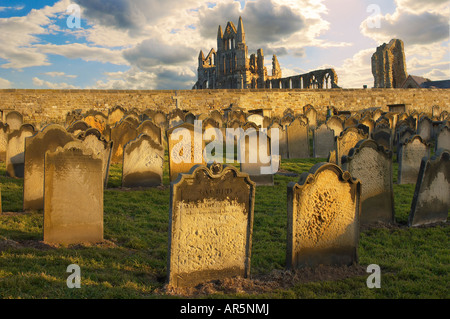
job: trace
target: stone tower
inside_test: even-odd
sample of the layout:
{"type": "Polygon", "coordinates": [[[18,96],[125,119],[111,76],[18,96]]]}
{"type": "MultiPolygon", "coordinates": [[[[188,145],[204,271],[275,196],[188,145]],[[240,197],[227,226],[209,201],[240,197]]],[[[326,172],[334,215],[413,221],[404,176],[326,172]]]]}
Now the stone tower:
{"type": "Polygon", "coordinates": [[[257,50],[257,55],[252,54],[249,59],[243,21],[240,16],[237,28],[232,21],[228,22],[224,30],[219,25],[217,36],[217,51],[211,50],[209,54],[205,57],[201,50],[198,59],[198,80],[193,89],[236,89],[259,88],[265,88],[267,80],[278,79],[282,76],[280,67],[277,59],[274,54],[272,64],[272,76],[268,76],[266,67],[264,65],[264,55],[262,49],[257,50]]]}
{"type": "Polygon", "coordinates": [[[398,39],[393,39],[387,44],[385,43],[377,48],[371,59],[372,65],[372,71],[374,78],[374,88],[400,88],[408,76],[406,69],[406,67],[403,41],[398,39]]]}

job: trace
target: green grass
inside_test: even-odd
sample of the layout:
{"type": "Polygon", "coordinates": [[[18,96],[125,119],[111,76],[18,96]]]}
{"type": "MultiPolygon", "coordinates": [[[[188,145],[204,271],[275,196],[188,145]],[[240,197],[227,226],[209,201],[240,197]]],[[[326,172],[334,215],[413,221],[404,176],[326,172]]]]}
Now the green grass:
{"type": "MultiPolygon", "coordinates": [[[[43,243],[43,212],[39,211],[22,214],[22,180],[6,178],[4,164],[0,163],[0,177],[3,212],[13,212],[0,215],[0,298],[171,298],[159,291],[164,287],[166,276],[168,240],[169,187],[167,160],[163,182],[166,187],[140,190],[121,189],[121,165],[112,165],[107,189],[104,193],[104,244],[85,246],[54,247],[43,243]],[[67,289],[67,266],[74,263],[81,267],[82,289],[67,289]]],[[[450,261],[449,246],[450,228],[447,223],[430,227],[412,228],[406,226],[415,185],[394,185],[396,224],[390,227],[370,228],[361,232],[359,247],[359,264],[364,269],[370,264],[377,264],[382,268],[381,289],[369,289],[366,285],[367,274],[352,275],[348,278],[294,282],[287,286],[266,290],[261,294],[223,291],[217,290],[215,295],[201,295],[202,297],[219,298],[237,297],[242,298],[443,298],[449,298],[450,261]]],[[[286,248],[286,198],[287,184],[299,178],[275,175],[275,187],[258,187],[256,191],[251,268],[252,278],[267,278],[277,272],[282,273],[285,268],[286,248]]],[[[315,164],[326,159],[284,160],[280,168],[299,174],[307,171],[315,164]]]]}

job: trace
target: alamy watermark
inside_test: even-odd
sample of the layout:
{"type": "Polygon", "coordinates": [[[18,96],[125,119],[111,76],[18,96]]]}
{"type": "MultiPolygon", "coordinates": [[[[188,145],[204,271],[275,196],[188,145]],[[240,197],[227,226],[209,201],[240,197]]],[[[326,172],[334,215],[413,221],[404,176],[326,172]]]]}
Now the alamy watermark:
{"type": "Polygon", "coordinates": [[[223,150],[224,140],[222,129],[209,127],[203,131],[201,119],[194,121],[194,136],[192,140],[191,130],[183,127],[175,128],[170,137],[171,140],[174,144],[170,155],[172,161],[177,164],[184,163],[201,163],[203,158],[208,163],[224,163],[235,163],[235,145],[237,145],[237,160],[241,163],[258,163],[266,166],[261,166],[260,171],[261,174],[273,174],[278,171],[279,159],[279,128],[270,128],[270,140],[268,137],[269,131],[264,128],[257,130],[251,127],[244,131],[242,128],[227,128],[225,131],[225,155],[223,150]],[[211,141],[206,145],[202,150],[203,141],[211,141]],[[248,138],[248,147],[245,146],[247,136],[248,138]],[[248,161],[246,154],[246,149],[248,149],[248,161]]]}
{"type": "Polygon", "coordinates": [[[367,28],[372,29],[377,29],[381,28],[381,9],[379,5],[375,4],[371,4],[367,7],[366,11],[367,13],[371,13],[371,14],[366,21],[367,25],[367,28]]]}
{"type": "Polygon", "coordinates": [[[371,289],[374,288],[381,288],[381,270],[379,265],[375,264],[370,264],[367,268],[367,273],[372,273],[368,277],[366,281],[367,287],[371,289]]]}
{"type": "Polygon", "coordinates": [[[66,281],[67,287],[71,289],[76,288],[81,288],[81,270],[79,266],[75,264],[72,264],[67,267],[66,272],[71,273],[68,277],[66,281]]]}
{"type": "Polygon", "coordinates": [[[71,4],[67,7],[66,12],[69,16],[67,17],[66,24],[68,28],[72,29],[77,28],[81,28],[81,9],[79,5],[75,4],[71,4]]]}

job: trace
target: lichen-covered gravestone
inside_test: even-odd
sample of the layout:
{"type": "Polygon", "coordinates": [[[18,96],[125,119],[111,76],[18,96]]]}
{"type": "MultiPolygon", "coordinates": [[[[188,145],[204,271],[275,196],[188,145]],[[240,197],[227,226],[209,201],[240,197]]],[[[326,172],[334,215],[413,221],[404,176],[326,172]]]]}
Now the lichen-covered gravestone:
{"type": "Polygon", "coordinates": [[[143,134],[147,135],[153,138],[153,140],[162,145],[163,143],[162,135],[162,131],[160,127],[156,124],[150,120],[146,120],[141,123],[137,129],[137,133],[138,135],[143,134]]]}
{"type": "Polygon", "coordinates": [[[447,126],[442,126],[438,132],[436,138],[436,151],[440,149],[450,151],[450,128],[447,126]]]}
{"type": "Polygon", "coordinates": [[[325,124],[323,124],[313,130],[313,157],[318,158],[327,158],[329,154],[334,148],[335,138],[334,131],[325,124]]]}
{"type": "Polygon", "coordinates": [[[450,207],[450,153],[441,149],[431,158],[426,157],[422,159],[420,170],[415,190],[408,222],[408,226],[416,226],[433,223],[442,222],[446,222],[450,207]]]}
{"type": "Polygon", "coordinates": [[[6,155],[8,140],[9,129],[9,125],[5,123],[1,122],[0,123],[0,161],[4,162],[6,159],[6,155]]]}
{"type": "Polygon", "coordinates": [[[102,159],[94,154],[91,149],[86,148],[81,141],[68,142],[64,147],[58,147],[54,152],[48,151],[45,156],[44,238],[45,242],[61,244],[95,243],[103,241],[103,186],[102,159]]]}
{"type": "Polygon", "coordinates": [[[361,140],[368,138],[368,134],[366,134],[361,130],[354,127],[350,127],[341,132],[341,134],[335,139],[336,145],[336,161],[337,165],[341,166],[341,157],[347,155],[351,148],[352,148],[361,140]]]}
{"type": "Polygon", "coordinates": [[[311,168],[309,172],[303,172],[297,184],[293,182],[288,184],[287,193],[288,210],[287,247],[287,269],[293,269],[308,266],[316,266],[320,264],[331,265],[348,265],[358,262],[358,246],[360,222],[360,182],[352,178],[349,172],[344,172],[337,165],[330,163],[318,163],[311,168]]]}
{"type": "Polygon", "coordinates": [[[167,137],[169,161],[169,171],[170,181],[173,181],[177,179],[179,173],[188,173],[192,167],[199,164],[205,165],[206,163],[203,156],[203,151],[205,148],[205,143],[202,137],[202,131],[201,127],[195,128],[194,125],[188,123],[184,123],[176,127],[170,129],[166,131],[167,137]]]}
{"type": "Polygon", "coordinates": [[[112,141],[107,141],[105,137],[101,133],[98,129],[94,128],[90,128],[83,132],[82,132],[77,135],[77,139],[83,141],[87,148],[93,149],[94,154],[99,156],[102,158],[104,186],[106,187],[108,182],[109,172],[110,163],[113,143],[112,141]]]}
{"type": "Polygon", "coordinates": [[[333,116],[329,118],[326,123],[327,126],[334,131],[335,137],[340,136],[341,132],[343,131],[344,127],[342,120],[338,117],[337,116],[333,116]]]}
{"type": "Polygon", "coordinates": [[[114,127],[111,128],[111,139],[113,142],[113,148],[111,158],[111,163],[122,163],[123,157],[123,147],[130,141],[137,137],[137,130],[138,124],[133,124],[129,121],[122,119],[121,121],[116,123],[114,127]]]}
{"type": "Polygon", "coordinates": [[[289,126],[287,126],[286,130],[288,138],[288,150],[289,158],[291,159],[310,158],[309,145],[309,132],[308,123],[306,117],[305,119],[298,117],[293,121],[291,122],[289,126]]]}
{"type": "Polygon", "coordinates": [[[55,151],[58,147],[62,147],[69,142],[76,140],[75,136],[67,132],[63,126],[55,124],[52,124],[45,127],[39,132],[32,136],[25,139],[25,159],[23,205],[24,210],[36,210],[43,209],[44,205],[43,201],[44,191],[44,163],[45,153],[48,151],[55,151]]]}
{"type": "Polygon", "coordinates": [[[425,143],[419,135],[414,135],[408,139],[402,144],[399,152],[398,163],[399,163],[398,170],[398,176],[397,180],[398,184],[416,184],[418,175],[420,168],[421,162],[423,157],[429,157],[429,144],[425,143]]]}
{"type": "Polygon", "coordinates": [[[349,172],[353,178],[356,178],[361,181],[361,224],[367,224],[380,222],[385,223],[394,223],[394,207],[393,184],[392,178],[393,174],[392,151],[386,149],[381,145],[377,144],[374,140],[360,140],[355,147],[351,149],[347,156],[342,157],[342,169],[349,172]]]}
{"type": "Polygon", "coordinates": [[[12,111],[8,113],[7,113],[5,118],[5,122],[9,125],[10,129],[11,132],[15,130],[19,130],[21,126],[23,123],[23,115],[17,111],[12,111]]]}
{"type": "Polygon", "coordinates": [[[171,184],[169,229],[168,276],[168,285],[172,287],[182,287],[195,286],[200,283],[215,280],[238,276],[249,277],[250,268],[255,189],[255,185],[249,178],[247,174],[239,172],[236,168],[213,163],[208,167],[201,165],[196,166],[187,174],[180,174],[177,180],[171,184]]]}
{"type": "Polygon", "coordinates": [[[24,166],[25,158],[24,154],[25,148],[25,138],[35,135],[36,131],[33,125],[29,124],[24,124],[17,130],[11,131],[8,135],[8,140],[6,154],[6,172],[7,176],[17,178],[24,178],[24,166]]]}
{"type": "Polygon", "coordinates": [[[124,153],[122,179],[122,187],[150,187],[162,185],[164,159],[164,149],[161,144],[156,141],[153,137],[143,134],[141,134],[134,140],[127,143],[124,149],[124,153]]]}

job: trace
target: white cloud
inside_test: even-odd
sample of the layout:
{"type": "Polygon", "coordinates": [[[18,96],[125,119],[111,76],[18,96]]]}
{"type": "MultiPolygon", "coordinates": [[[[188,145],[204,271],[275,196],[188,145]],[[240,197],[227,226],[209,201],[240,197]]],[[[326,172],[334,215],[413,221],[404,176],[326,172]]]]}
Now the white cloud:
{"type": "Polygon", "coordinates": [[[10,82],[10,81],[6,79],[0,78],[0,89],[7,89],[12,87],[12,82],[10,82]]]}
{"type": "Polygon", "coordinates": [[[74,75],[69,75],[64,73],[66,72],[47,72],[43,74],[50,76],[51,77],[60,77],[75,78],[78,76],[74,75]]]}
{"type": "Polygon", "coordinates": [[[77,87],[73,85],[63,82],[55,83],[43,80],[36,77],[35,77],[32,79],[33,85],[40,87],[43,87],[51,89],[76,89],[77,87]]]}

